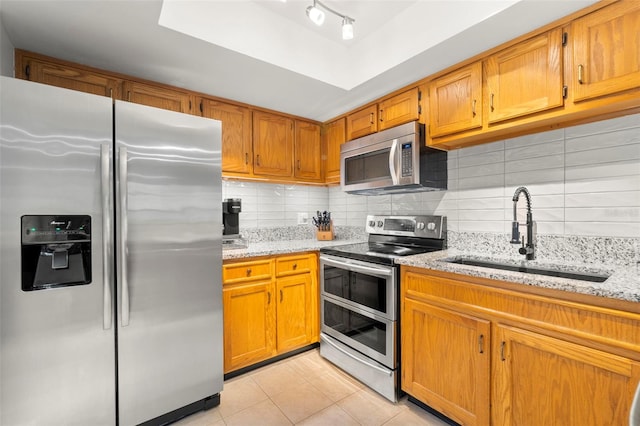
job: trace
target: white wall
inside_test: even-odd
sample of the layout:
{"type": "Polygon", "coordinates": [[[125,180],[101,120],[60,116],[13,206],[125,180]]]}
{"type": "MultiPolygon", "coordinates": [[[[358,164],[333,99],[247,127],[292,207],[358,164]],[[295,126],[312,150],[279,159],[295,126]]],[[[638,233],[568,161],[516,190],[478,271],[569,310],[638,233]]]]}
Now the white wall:
{"type": "MultiPolygon", "coordinates": [[[[321,188],[298,185],[279,185],[226,181],[223,186],[223,197],[239,197],[243,199],[242,227],[270,227],[296,225],[296,212],[306,212],[312,216],[316,210],[331,210],[335,225],[363,226],[366,213],[389,214],[438,214],[447,216],[449,229],[455,231],[509,233],[512,219],[512,196],[518,186],[526,186],[531,193],[534,219],[538,222],[538,234],[620,237],[640,238],[640,114],[521,137],[449,152],[449,187],[448,191],[382,196],[362,196],[345,194],[337,187],[321,188]]],[[[519,212],[523,215],[525,203],[522,196],[519,212]]]]}
{"type": "Polygon", "coordinates": [[[14,76],[14,47],[9,38],[4,28],[2,23],[1,14],[0,15],[0,75],[12,77],[14,76]]]}

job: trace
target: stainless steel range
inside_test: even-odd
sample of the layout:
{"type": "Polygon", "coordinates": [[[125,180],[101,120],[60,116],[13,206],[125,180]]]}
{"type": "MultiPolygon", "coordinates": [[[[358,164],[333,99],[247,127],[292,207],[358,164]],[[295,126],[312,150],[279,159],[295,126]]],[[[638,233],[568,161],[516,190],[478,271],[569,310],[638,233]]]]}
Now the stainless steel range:
{"type": "Polygon", "coordinates": [[[400,392],[400,382],[399,269],[393,261],[399,257],[441,250],[445,248],[446,216],[380,216],[368,215],[366,225],[369,242],[324,248],[320,250],[321,312],[322,317],[320,350],[322,356],[357,378],[388,399],[397,402],[400,392]]]}

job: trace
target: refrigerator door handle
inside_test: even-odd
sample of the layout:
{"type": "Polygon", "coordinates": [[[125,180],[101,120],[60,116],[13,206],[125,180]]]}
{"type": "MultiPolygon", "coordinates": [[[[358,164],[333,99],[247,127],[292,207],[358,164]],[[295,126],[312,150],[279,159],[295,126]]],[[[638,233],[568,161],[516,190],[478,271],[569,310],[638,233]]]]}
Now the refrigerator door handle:
{"type": "Polygon", "coordinates": [[[127,148],[121,147],[119,151],[119,189],[120,229],[120,257],[119,262],[120,280],[122,291],[122,318],[122,327],[128,326],[130,320],[129,297],[129,293],[127,277],[127,244],[128,228],[127,213],[128,209],[127,200],[127,179],[128,175],[127,166],[127,148]]]}
{"type": "Polygon", "coordinates": [[[112,325],[112,314],[113,310],[112,303],[112,280],[111,276],[113,264],[112,243],[111,237],[113,220],[112,215],[111,193],[110,178],[111,165],[110,144],[103,144],[101,147],[101,187],[102,213],[103,265],[103,330],[109,330],[112,325]]]}

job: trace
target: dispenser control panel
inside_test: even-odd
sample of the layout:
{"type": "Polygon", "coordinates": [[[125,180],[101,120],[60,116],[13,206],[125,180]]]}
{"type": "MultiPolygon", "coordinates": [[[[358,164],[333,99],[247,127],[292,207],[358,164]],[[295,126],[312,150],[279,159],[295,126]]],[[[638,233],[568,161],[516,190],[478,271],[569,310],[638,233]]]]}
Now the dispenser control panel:
{"type": "Polygon", "coordinates": [[[91,217],[87,215],[26,215],[21,217],[21,253],[22,291],[30,291],[77,285],[85,285],[91,283],[91,217]]]}

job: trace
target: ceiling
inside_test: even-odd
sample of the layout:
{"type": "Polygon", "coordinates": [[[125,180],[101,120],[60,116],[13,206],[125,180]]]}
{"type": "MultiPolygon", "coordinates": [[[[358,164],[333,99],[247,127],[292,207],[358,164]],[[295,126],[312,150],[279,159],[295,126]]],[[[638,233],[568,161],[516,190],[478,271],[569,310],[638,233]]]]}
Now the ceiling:
{"type": "Polygon", "coordinates": [[[324,26],[317,27],[307,19],[305,10],[314,0],[164,0],[0,0],[0,19],[14,47],[100,68],[181,87],[321,121],[325,121],[497,45],[589,5],[596,0],[414,0],[322,1],[331,8],[355,19],[353,40],[342,41],[340,27],[341,19],[327,12],[324,26]]]}

